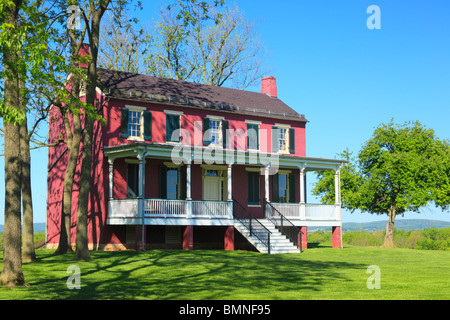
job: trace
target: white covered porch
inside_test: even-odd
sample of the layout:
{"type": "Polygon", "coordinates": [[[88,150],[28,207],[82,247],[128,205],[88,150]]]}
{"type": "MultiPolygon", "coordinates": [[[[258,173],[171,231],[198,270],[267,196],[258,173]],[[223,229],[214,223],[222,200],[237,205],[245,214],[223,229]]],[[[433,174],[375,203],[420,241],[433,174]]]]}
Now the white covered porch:
{"type": "Polygon", "coordinates": [[[104,154],[108,158],[109,168],[109,190],[107,223],[113,225],[203,225],[220,226],[233,225],[234,218],[233,207],[233,168],[237,165],[244,165],[258,169],[264,182],[264,213],[276,219],[282,215],[290,220],[294,225],[303,227],[320,226],[341,227],[340,178],[339,172],[343,161],[330,159],[286,156],[274,154],[265,154],[254,152],[242,152],[223,150],[213,151],[209,148],[201,147],[189,149],[189,153],[183,153],[181,157],[174,158],[174,144],[154,144],[136,143],[127,145],[104,148],[104,154]],[[171,199],[145,198],[145,160],[164,159],[183,164],[186,168],[185,186],[186,190],[185,199],[171,199]],[[206,200],[192,199],[191,191],[192,181],[192,166],[203,163],[216,164],[224,167],[224,195],[222,200],[206,200]],[[333,170],[335,174],[335,205],[328,205],[310,204],[306,202],[305,181],[306,171],[333,170]],[[114,185],[114,164],[116,159],[134,157],[139,164],[138,193],[136,198],[130,199],[115,199],[113,195],[114,185]],[[294,169],[298,174],[300,201],[296,203],[277,203],[270,200],[269,179],[280,167],[294,169]]]}

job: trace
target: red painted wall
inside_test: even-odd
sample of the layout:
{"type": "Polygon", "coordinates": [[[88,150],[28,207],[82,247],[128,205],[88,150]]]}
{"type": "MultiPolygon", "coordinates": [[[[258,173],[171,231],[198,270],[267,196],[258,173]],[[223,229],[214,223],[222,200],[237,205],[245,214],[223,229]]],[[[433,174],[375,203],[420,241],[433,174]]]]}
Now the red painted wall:
{"type": "MultiPolygon", "coordinates": [[[[191,139],[190,143],[183,143],[188,145],[202,146],[202,140],[194,137],[202,137],[202,119],[209,115],[220,116],[229,121],[229,129],[246,133],[247,125],[244,120],[261,121],[260,130],[260,150],[263,152],[271,152],[271,133],[272,127],[276,124],[286,124],[295,129],[295,152],[294,156],[306,156],[305,143],[305,123],[286,119],[278,119],[266,118],[259,116],[252,116],[242,115],[238,113],[230,113],[191,108],[186,108],[182,107],[121,100],[111,99],[104,109],[104,117],[109,120],[103,129],[103,142],[105,146],[115,146],[134,142],[120,136],[120,115],[121,109],[127,106],[133,106],[146,107],[147,110],[152,112],[152,140],[147,142],[166,143],[166,115],[163,110],[179,111],[184,113],[181,116],[181,128],[188,131],[191,139]],[[266,133],[266,141],[263,143],[264,130],[266,133]]],[[[245,136],[229,141],[229,148],[233,148],[239,150],[246,150],[247,140],[245,136]]]]}

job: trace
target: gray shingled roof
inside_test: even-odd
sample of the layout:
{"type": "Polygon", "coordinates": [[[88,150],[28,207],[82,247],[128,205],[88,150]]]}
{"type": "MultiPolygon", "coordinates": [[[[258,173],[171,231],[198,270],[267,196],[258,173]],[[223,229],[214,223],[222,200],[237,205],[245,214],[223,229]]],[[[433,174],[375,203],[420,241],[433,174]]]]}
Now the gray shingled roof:
{"type": "Polygon", "coordinates": [[[277,118],[306,122],[304,115],[299,114],[280,100],[261,93],[213,86],[177,80],[166,79],[140,74],[102,69],[98,69],[99,80],[98,85],[104,92],[112,97],[120,99],[154,102],[190,107],[213,109],[217,110],[277,118]]]}

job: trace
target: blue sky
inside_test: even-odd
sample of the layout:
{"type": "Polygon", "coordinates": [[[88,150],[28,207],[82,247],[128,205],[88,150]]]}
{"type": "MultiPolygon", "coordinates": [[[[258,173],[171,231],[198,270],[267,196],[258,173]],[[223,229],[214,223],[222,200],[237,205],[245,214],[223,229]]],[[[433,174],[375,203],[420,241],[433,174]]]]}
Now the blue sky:
{"type": "MultiPolygon", "coordinates": [[[[370,138],[375,127],[392,119],[399,123],[410,120],[419,120],[426,126],[435,130],[437,136],[443,139],[450,139],[450,27],[449,19],[450,1],[360,0],[279,0],[236,0],[235,4],[244,12],[246,17],[257,23],[257,30],[268,53],[266,64],[271,70],[270,75],[277,77],[278,97],[298,112],[304,114],[309,121],[306,132],[307,156],[315,157],[334,158],[336,154],[347,148],[356,153],[364,142],[370,138]],[[369,5],[378,5],[381,13],[381,29],[368,30],[366,22],[371,15],[366,12],[369,5]]],[[[47,150],[32,151],[33,196],[36,222],[45,222],[47,150]]],[[[423,218],[450,221],[450,212],[443,213],[439,210],[425,208],[421,214],[405,214],[404,218],[423,218]]],[[[354,222],[386,220],[386,216],[343,212],[343,222],[354,222]]],[[[135,15],[144,23],[153,17],[161,1],[143,1],[144,10],[135,15]]],[[[0,157],[0,195],[4,194],[3,157],[0,157]]],[[[0,223],[3,223],[4,198],[0,196],[0,223]]],[[[312,187],[313,175],[308,174],[308,189],[312,187]]],[[[259,91],[259,86],[248,90],[259,91]]]]}

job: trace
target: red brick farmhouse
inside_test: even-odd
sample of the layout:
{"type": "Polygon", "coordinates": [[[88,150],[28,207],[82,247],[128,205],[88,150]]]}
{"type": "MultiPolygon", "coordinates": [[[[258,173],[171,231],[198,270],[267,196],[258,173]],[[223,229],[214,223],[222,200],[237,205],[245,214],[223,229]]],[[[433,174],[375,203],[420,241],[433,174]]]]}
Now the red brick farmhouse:
{"type": "MultiPolygon", "coordinates": [[[[261,92],[252,92],[100,69],[97,93],[98,107],[102,116],[106,119],[106,125],[95,124],[95,133],[88,222],[88,236],[91,249],[124,249],[181,248],[186,249],[209,248],[230,250],[249,249],[269,253],[298,252],[307,246],[307,226],[329,226],[333,232],[333,247],[341,247],[341,215],[339,173],[342,161],[338,160],[307,157],[305,150],[305,131],[306,119],[278,99],[275,77],[262,78],[261,92]],[[332,169],[335,173],[336,204],[332,205],[307,204],[305,172],[332,169]]],[[[59,240],[64,174],[68,157],[65,144],[49,147],[47,234],[48,247],[56,248],[59,240]]],[[[65,132],[59,111],[53,107],[49,127],[50,144],[65,138],[65,132]]],[[[72,202],[72,243],[75,243],[78,186],[81,161],[80,155],[75,178],[72,202]]]]}

